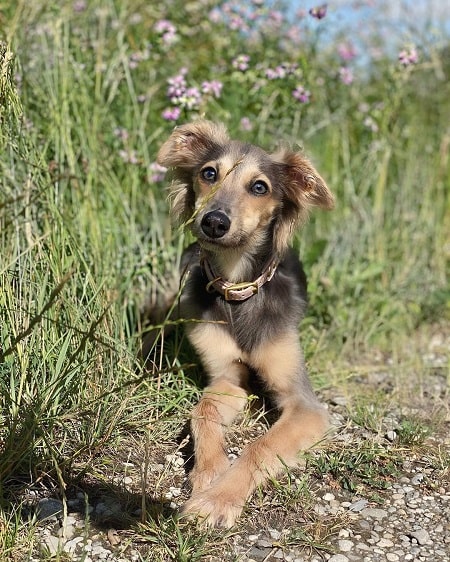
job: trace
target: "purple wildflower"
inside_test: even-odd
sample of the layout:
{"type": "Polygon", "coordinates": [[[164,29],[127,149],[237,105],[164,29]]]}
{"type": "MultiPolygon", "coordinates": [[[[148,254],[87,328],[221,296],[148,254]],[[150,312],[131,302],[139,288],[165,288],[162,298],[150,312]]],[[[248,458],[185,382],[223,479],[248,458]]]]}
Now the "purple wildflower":
{"type": "Polygon", "coordinates": [[[300,43],[301,39],[301,35],[300,30],[296,25],[292,25],[287,31],[286,36],[293,44],[297,44],[300,43]]]}
{"type": "Polygon", "coordinates": [[[122,159],[125,162],[131,164],[138,164],[139,160],[134,150],[119,150],[119,155],[122,159]]]}
{"type": "Polygon", "coordinates": [[[276,10],[271,10],[269,13],[269,21],[276,27],[280,26],[283,22],[283,15],[280,11],[276,10]]]}
{"type": "Polygon", "coordinates": [[[250,58],[247,54],[242,54],[233,59],[232,64],[233,68],[234,68],[243,72],[244,72],[248,69],[249,65],[250,58]]]}
{"type": "Polygon", "coordinates": [[[149,59],[150,55],[150,51],[149,48],[144,49],[144,50],[131,53],[130,57],[129,58],[129,67],[132,69],[136,68],[140,62],[144,61],[149,59]]]}
{"type": "Polygon", "coordinates": [[[285,62],[278,66],[274,69],[268,68],[265,72],[266,78],[273,80],[274,79],[281,79],[286,77],[286,76],[295,74],[297,68],[297,64],[285,62]]]}
{"type": "Polygon", "coordinates": [[[243,117],[240,121],[240,129],[243,131],[251,131],[253,128],[253,126],[250,119],[247,117],[243,117]]]}
{"type": "Polygon", "coordinates": [[[121,140],[122,142],[126,142],[128,140],[129,136],[129,135],[128,131],[124,128],[120,127],[116,127],[113,132],[115,136],[121,140]]]}
{"type": "Polygon", "coordinates": [[[191,87],[186,89],[183,95],[179,97],[178,102],[181,106],[189,110],[193,109],[198,108],[200,104],[202,99],[200,91],[195,87],[191,87]]]}
{"type": "Polygon", "coordinates": [[[154,28],[155,32],[161,34],[162,34],[168,31],[172,32],[176,32],[176,27],[168,20],[163,19],[155,23],[154,28]]]}
{"type": "Polygon", "coordinates": [[[339,77],[342,83],[346,85],[350,85],[353,81],[353,73],[351,69],[347,67],[341,67],[339,70],[339,77]]]}
{"type": "Polygon", "coordinates": [[[159,21],[154,25],[154,31],[160,35],[164,44],[169,45],[173,44],[177,40],[176,34],[177,30],[175,26],[168,20],[163,19],[159,21]]]}
{"type": "Polygon", "coordinates": [[[202,84],[202,92],[205,94],[210,94],[217,98],[219,98],[220,97],[223,86],[222,82],[215,80],[211,80],[213,81],[204,81],[202,84]]]}
{"type": "Polygon", "coordinates": [[[343,43],[340,43],[337,48],[338,55],[339,55],[341,59],[345,61],[349,61],[355,58],[356,56],[356,51],[354,47],[351,43],[347,42],[343,43]]]}
{"type": "Polygon", "coordinates": [[[297,100],[302,103],[308,103],[310,100],[310,92],[300,85],[298,85],[294,91],[292,93],[293,97],[297,100]]]}
{"type": "Polygon", "coordinates": [[[171,121],[175,121],[179,118],[181,113],[181,109],[178,107],[170,107],[172,108],[167,108],[162,112],[162,116],[164,120],[171,121]]]}
{"type": "Polygon", "coordinates": [[[230,29],[235,31],[237,30],[245,32],[249,30],[248,26],[245,22],[245,21],[241,16],[237,15],[233,15],[230,19],[228,25],[230,29]]]}
{"type": "Polygon", "coordinates": [[[415,48],[411,48],[409,51],[405,49],[400,52],[398,56],[398,59],[401,64],[406,67],[407,66],[412,65],[417,63],[419,58],[417,52],[415,48]]]}
{"type": "Polygon", "coordinates": [[[179,98],[186,92],[187,84],[185,78],[185,74],[187,73],[187,69],[184,68],[179,71],[179,74],[168,79],[167,81],[169,85],[167,92],[168,97],[173,103],[177,103],[179,98]]]}
{"type": "Polygon", "coordinates": [[[265,73],[267,78],[271,80],[277,79],[285,77],[287,73],[285,68],[282,65],[278,66],[274,69],[268,68],[265,73]]]}
{"type": "Polygon", "coordinates": [[[155,183],[159,182],[163,180],[167,171],[166,167],[162,166],[156,162],[152,162],[149,167],[149,171],[152,173],[149,178],[149,181],[155,183]]]}
{"type": "Polygon", "coordinates": [[[215,8],[211,10],[209,14],[209,19],[211,23],[220,23],[221,21],[221,13],[219,9],[217,8],[215,8]]]}
{"type": "Polygon", "coordinates": [[[73,2],[73,10],[76,12],[82,12],[86,9],[87,5],[85,0],[75,0],[77,1],[73,2]]]}

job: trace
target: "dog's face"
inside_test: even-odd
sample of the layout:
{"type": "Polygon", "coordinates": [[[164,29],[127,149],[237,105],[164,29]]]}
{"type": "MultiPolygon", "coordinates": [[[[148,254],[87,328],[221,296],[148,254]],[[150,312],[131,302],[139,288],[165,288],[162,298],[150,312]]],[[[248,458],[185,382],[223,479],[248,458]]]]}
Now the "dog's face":
{"type": "Polygon", "coordinates": [[[268,240],[272,241],[274,253],[280,255],[285,251],[290,241],[294,228],[306,215],[311,205],[331,209],[334,199],[324,182],[311,165],[301,154],[285,150],[276,154],[269,154],[256,146],[229,139],[224,127],[207,121],[198,121],[176,129],[160,150],[158,160],[162,165],[173,168],[176,181],[172,189],[173,200],[172,209],[175,216],[188,224],[202,246],[210,250],[229,248],[238,248],[244,251],[255,250],[268,240]]]}

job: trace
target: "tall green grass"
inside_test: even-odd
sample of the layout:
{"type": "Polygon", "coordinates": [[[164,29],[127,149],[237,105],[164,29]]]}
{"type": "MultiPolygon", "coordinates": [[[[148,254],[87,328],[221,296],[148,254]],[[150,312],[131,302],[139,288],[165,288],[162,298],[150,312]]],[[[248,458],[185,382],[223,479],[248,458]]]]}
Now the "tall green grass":
{"type": "Polygon", "coordinates": [[[138,358],[141,325],[140,311],[172,278],[184,242],[182,233],[171,231],[164,181],[153,179],[152,165],[159,146],[175,126],[160,115],[167,105],[167,79],[187,66],[189,83],[200,87],[203,81],[217,79],[224,83],[220,98],[204,96],[197,109],[183,109],[179,124],[200,115],[227,123],[231,133],[273,149],[280,140],[303,146],[336,195],[337,207],[332,213],[314,216],[296,240],[310,278],[310,310],[303,326],[303,340],[313,371],[319,370],[329,358],[335,365],[378,347],[388,352],[424,324],[448,321],[449,193],[450,100],[448,42],[421,44],[421,59],[415,67],[402,68],[389,52],[362,69],[355,66],[355,80],[348,86],[338,80],[339,63],[332,46],[306,30],[304,43],[278,46],[287,29],[269,30],[261,26],[259,39],[227,28],[226,23],[210,24],[201,4],[117,2],[91,1],[75,10],[73,2],[19,2],[3,7],[1,24],[0,80],[0,499],[10,497],[11,489],[51,473],[62,486],[79,471],[86,471],[108,444],[121,445],[132,432],[155,442],[174,437],[199,389],[190,380],[196,373],[178,353],[178,341],[154,357],[156,376],[143,371],[138,358]],[[298,75],[271,81],[264,78],[264,70],[286,61],[298,64],[298,75]],[[176,25],[176,43],[166,44],[154,25],[164,17],[176,25]],[[311,103],[301,105],[290,94],[299,81],[312,91],[311,103]],[[250,52],[250,68],[244,73],[232,67],[234,57],[250,52]],[[248,117],[253,130],[242,130],[241,118],[248,117]]]}

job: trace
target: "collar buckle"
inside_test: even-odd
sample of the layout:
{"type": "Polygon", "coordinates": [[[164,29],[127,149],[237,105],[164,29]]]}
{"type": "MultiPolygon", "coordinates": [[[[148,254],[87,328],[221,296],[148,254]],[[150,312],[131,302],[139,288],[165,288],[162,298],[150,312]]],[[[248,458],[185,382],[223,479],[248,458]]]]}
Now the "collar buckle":
{"type": "Polygon", "coordinates": [[[233,300],[237,300],[236,297],[229,293],[232,291],[237,291],[243,297],[247,298],[256,294],[259,292],[259,285],[257,281],[252,282],[246,282],[235,284],[223,288],[224,294],[224,299],[227,301],[233,300]],[[252,293],[248,295],[245,294],[246,289],[250,288],[252,289],[252,293]]]}

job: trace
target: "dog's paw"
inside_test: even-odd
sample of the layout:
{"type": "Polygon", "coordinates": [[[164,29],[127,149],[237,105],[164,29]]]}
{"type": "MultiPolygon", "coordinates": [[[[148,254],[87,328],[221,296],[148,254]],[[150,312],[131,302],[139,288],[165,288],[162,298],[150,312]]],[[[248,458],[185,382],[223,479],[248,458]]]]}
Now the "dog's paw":
{"type": "Polygon", "coordinates": [[[191,519],[198,519],[200,523],[210,527],[216,527],[229,528],[233,526],[236,520],[240,515],[244,506],[245,501],[234,497],[231,495],[227,496],[217,493],[212,489],[209,491],[194,494],[184,505],[181,514],[191,519]]]}

